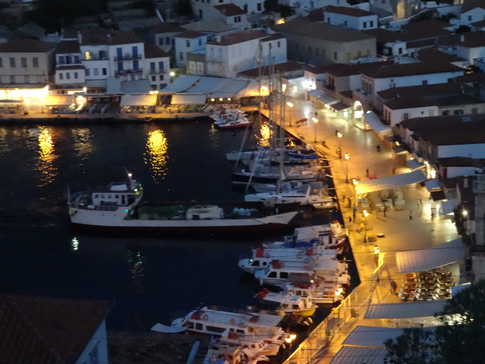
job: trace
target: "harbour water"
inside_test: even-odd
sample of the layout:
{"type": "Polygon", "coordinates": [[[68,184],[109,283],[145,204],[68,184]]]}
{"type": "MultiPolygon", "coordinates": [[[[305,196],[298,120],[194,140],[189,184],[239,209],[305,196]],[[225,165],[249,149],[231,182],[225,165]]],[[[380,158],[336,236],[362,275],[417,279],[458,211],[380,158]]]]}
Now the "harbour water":
{"type": "MultiPolygon", "coordinates": [[[[214,129],[207,120],[159,124],[76,126],[25,126],[0,128],[0,277],[0,291],[66,297],[113,299],[114,304],[108,323],[110,329],[146,330],[157,321],[166,322],[203,303],[234,307],[241,307],[252,303],[257,287],[257,283],[243,277],[237,265],[238,258],[248,254],[250,248],[258,243],[254,240],[213,240],[208,237],[197,240],[169,238],[84,235],[71,231],[68,222],[65,201],[67,185],[73,190],[107,183],[123,177],[125,167],[144,185],[146,199],[153,202],[165,200],[227,200],[242,199],[241,193],[231,189],[231,164],[225,160],[224,153],[239,149],[244,131],[221,131],[214,129]]],[[[260,145],[266,144],[271,130],[266,124],[253,127],[260,145]]]]}

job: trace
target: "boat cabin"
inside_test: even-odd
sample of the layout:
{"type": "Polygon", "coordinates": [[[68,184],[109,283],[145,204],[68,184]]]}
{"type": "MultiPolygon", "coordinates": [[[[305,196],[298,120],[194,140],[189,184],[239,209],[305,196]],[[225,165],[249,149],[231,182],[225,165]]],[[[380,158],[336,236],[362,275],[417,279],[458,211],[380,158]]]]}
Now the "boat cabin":
{"type": "Polygon", "coordinates": [[[223,209],[217,206],[213,205],[199,205],[188,208],[186,212],[186,220],[201,220],[216,219],[220,219],[224,218],[224,213],[223,209]]]}

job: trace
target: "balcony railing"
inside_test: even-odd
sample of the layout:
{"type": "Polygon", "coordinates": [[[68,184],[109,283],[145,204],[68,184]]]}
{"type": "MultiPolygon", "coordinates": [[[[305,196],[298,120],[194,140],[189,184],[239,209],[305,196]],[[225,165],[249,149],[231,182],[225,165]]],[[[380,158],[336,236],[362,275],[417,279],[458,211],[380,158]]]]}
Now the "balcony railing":
{"type": "Polygon", "coordinates": [[[108,56],[93,56],[89,57],[83,57],[82,60],[85,61],[101,61],[110,59],[108,57],[108,56]]]}
{"type": "Polygon", "coordinates": [[[119,56],[115,56],[115,61],[133,60],[140,60],[142,58],[141,55],[124,54],[126,55],[119,56]]]}
{"type": "Polygon", "coordinates": [[[163,74],[167,72],[164,70],[151,70],[150,69],[149,74],[163,74]]]}
{"type": "Polygon", "coordinates": [[[141,74],[143,72],[142,69],[136,69],[138,70],[131,69],[127,69],[129,70],[116,71],[115,74],[117,76],[122,76],[134,74],[141,74]]]}

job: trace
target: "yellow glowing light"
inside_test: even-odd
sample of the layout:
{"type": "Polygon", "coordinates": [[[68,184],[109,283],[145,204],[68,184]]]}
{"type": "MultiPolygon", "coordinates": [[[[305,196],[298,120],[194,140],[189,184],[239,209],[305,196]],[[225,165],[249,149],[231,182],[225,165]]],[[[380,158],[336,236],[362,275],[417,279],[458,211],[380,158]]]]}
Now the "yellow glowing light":
{"type": "Polygon", "coordinates": [[[53,182],[57,174],[57,169],[53,164],[57,157],[55,153],[55,147],[53,139],[51,133],[50,129],[43,127],[39,127],[40,134],[38,135],[39,161],[38,169],[41,175],[41,187],[45,186],[53,182]]]}
{"type": "Polygon", "coordinates": [[[276,21],[275,23],[278,25],[283,24],[285,24],[285,18],[281,18],[277,20],[276,21]]]}
{"type": "Polygon", "coordinates": [[[223,99],[224,98],[219,98],[219,102],[220,100],[222,103],[223,99]]]}
{"type": "Polygon", "coordinates": [[[352,178],[352,184],[354,185],[358,185],[359,184],[359,180],[358,180],[354,178],[352,178]]]}
{"type": "Polygon", "coordinates": [[[149,94],[157,94],[160,92],[157,90],[151,90],[150,89],[149,94]]]}
{"type": "Polygon", "coordinates": [[[367,210],[363,210],[363,215],[364,217],[368,217],[369,216],[369,212],[367,210]]]}
{"type": "Polygon", "coordinates": [[[318,123],[319,122],[318,118],[314,117],[312,117],[312,121],[315,123],[318,123]]]}
{"type": "Polygon", "coordinates": [[[285,83],[281,85],[281,91],[284,92],[286,91],[287,85],[286,83],[285,83]]]}
{"type": "Polygon", "coordinates": [[[167,139],[163,131],[159,129],[151,130],[148,134],[146,145],[145,162],[150,166],[155,180],[166,175],[167,169],[167,158],[168,144],[167,139]]]}
{"type": "Polygon", "coordinates": [[[343,288],[339,287],[341,288],[336,289],[335,293],[335,297],[336,295],[337,297],[341,295],[343,292],[343,288]]]}
{"type": "Polygon", "coordinates": [[[229,98],[226,99],[229,101],[233,100],[229,97],[229,98]]]}
{"type": "Polygon", "coordinates": [[[260,138],[258,138],[258,144],[263,147],[269,147],[270,145],[270,140],[272,135],[272,131],[268,124],[261,124],[259,132],[260,136],[260,138]]]}
{"type": "Polygon", "coordinates": [[[215,102],[215,98],[211,98],[210,100],[211,102],[215,102]]]}
{"type": "Polygon", "coordinates": [[[336,132],[338,133],[336,134],[338,138],[342,138],[343,136],[344,135],[340,132],[336,132]]]}
{"type": "Polygon", "coordinates": [[[93,150],[91,139],[92,138],[91,134],[91,130],[87,128],[73,128],[72,131],[73,141],[74,139],[73,147],[79,157],[83,160],[87,158],[91,154],[93,150]]]}
{"type": "Polygon", "coordinates": [[[291,102],[289,100],[286,104],[288,107],[293,108],[294,106],[295,105],[291,102]]]}
{"type": "Polygon", "coordinates": [[[468,211],[465,209],[463,209],[462,211],[462,215],[465,219],[468,215],[468,211]]]}
{"type": "Polygon", "coordinates": [[[172,71],[169,73],[170,77],[175,77],[176,73],[173,71],[172,71]]]}
{"type": "Polygon", "coordinates": [[[285,342],[289,344],[293,342],[297,337],[297,335],[295,334],[290,334],[290,336],[286,338],[285,337],[285,342]]]}
{"type": "Polygon", "coordinates": [[[269,94],[269,88],[266,86],[261,86],[260,89],[259,96],[268,96],[269,94]]]}
{"type": "Polygon", "coordinates": [[[346,160],[350,160],[350,158],[351,158],[349,153],[345,153],[344,155],[344,159],[346,160]]]}
{"type": "Polygon", "coordinates": [[[49,92],[49,88],[47,84],[44,88],[28,89],[0,89],[0,99],[22,101],[25,106],[40,106],[44,105],[49,92]]]}

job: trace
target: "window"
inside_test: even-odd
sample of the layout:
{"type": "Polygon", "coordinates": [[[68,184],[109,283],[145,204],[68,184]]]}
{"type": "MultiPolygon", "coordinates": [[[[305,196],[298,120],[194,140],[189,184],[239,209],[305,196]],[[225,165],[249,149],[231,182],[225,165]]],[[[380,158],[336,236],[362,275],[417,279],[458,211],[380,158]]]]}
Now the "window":
{"type": "Polygon", "coordinates": [[[478,108],[472,108],[471,110],[471,114],[478,114],[478,108]]]}
{"type": "Polygon", "coordinates": [[[107,68],[102,68],[102,73],[103,75],[107,75],[107,68]]]}
{"type": "Polygon", "coordinates": [[[10,82],[11,84],[15,84],[15,76],[14,75],[10,75],[10,82]]]}
{"type": "Polygon", "coordinates": [[[196,323],[195,328],[197,330],[201,330],[199,331],[203,330],[203,325],[200,323],[196,323]]]}
{"type": "Polygon", "coordinates": [[[75,55],[74,58],[74,62],[77,64],[81,63],[80,62],[80,57],[77,55],[75,55]]]}
{"type": "Polygon", "coordinates": [[[246,13],[248,12],[248,5],[246,4],[245,3],[243,8],[246,13]]]}
{"type": "Polygon", "coordinates": [[[422,85],[428,85],[428,81],[427,80],[423,80],[422,83],[422,85]]]}
{"type": "Polygon", "coordinates": [[[66,79],[70,79],[70,73],[68,72],[66,72],[66,79]]]}
{"type": "Polygon", "coordinates": [[[444,110],[442,113],[443,116],[448,116],[449,114],[449,110],[444,110]]]}
{"type": "Polygon", "coordinates": [[[58,63],[61,64],[65,64],[65,57],[63,56],[58,56],[58,63]]]}
{"type": "Polygon", "coordinates": [[[335,51],[333,57],[336,62],[338,59],[338,53],[336,52],[335,51]]]}
{"type": "Polygon", "coordinates": [[[165,39],[165,43],[166,45],[170,45],[171,44],[171,40],[170,37],[166,37],[165,39]]]}
{"type": "Polygon", "coordinates": [[[157,79],[156,78],[156,76],[151,76],[151,79],[154,83],[157,79]]]}
{"type": "Polygon", "coordinates": [[[138,58],[138,46],[132,46],[132,52],[133,58],[138,58]]]}
{"type": "Polygon", "coordinates": [[[72,59],[71,56],[66,56],[66,64],[71,64],[72,63],[72,59]]]}
{"type": "Polygon", "coordinates": [[[344,26],[347,27],[348,23],[347,21],[344,21],[344,26]]]}
{"type": "Polygon", "coordinates": [[[84,59],[87,60],[91,60],[92,58],[92,53],[89,51],[85,51],[84,54],[84,59]]]}
{"type": "Polygon", "coordinates": [[[274,272],[272,272],[267,276],[270,278],[276,278],[276,272],[272,271],[274,272]]]}
{"type": "Polygon", "coordinates": [[[468,17],[468,21],[472,21],[472,15],[469,15],[468,17]]]}
{"type": "Polygon", "coordinates": [[[262,9],[262,4],[261,3],[257,3],[257,11],[261,11],[262,9]]]}
{"type": "Polygon", "coordinates": [[[134,61],[133,59],[133,69],[136,71],[140,70],[139,69],[139,62],[136,58],[134,61]]]}
{"type": "Polygon", "coordinates": [[[363,22],[363,28],[367,28],[367,22],[363,22]]]}
{"type": "Polygon", "coordinates": [[[164,80],[164,75],[159,75],[159,80],[162,81],[164,80]]]}
{"type": "Polygon", "coordinates": [[[39,66],[39,61],[38,57],[33,57],[32,62],[33,62],[33,66],[34,68],[38,68],[39,66]]]}
{"type": "Polygon", "coordinates": [[[188,48],[192,47],[191,46],[190,40],[186,40],[186,47],[188,48]]]}
{"type": "Polygon", "coordinates": [[[405,120],[409,119],[409,113],[404,113],[403,116],[404,121],[405,120]]]}
{"type": "Polygon", "coordinates": [[[150,62],[150,72],[155,72],[156,70],[156,63],[154,62],[150,62]]]}
{"type": "Polygon", "coordinates": [[[212,326],[208,326],[210,325],[206,326],[206,329],[209,331],[216,333],[221,333],[225,331],[227,329],[225,328],[218,327],[212,326]]]}
{"type": "Polygon", "coordinates": [[[118,72],[122,72],[123,70],[123,62],[118,62],[117,65],[118,72]]]}
{"type": "Polygon", "coordinates": [[[0,57],[0,68],[3,67],[3,59],[4,58],[0,57]]]}
{"type": "Polygon", "coordinates": [[[27,68],[27,58],[23,57],[21,57],[21,67],[23,68],[27,68]]]}
{"type": "Polygon", "coordinates": [[[308,51],[309,55],[312,55],[313,54],[313,50],[311,46],[308,46],[308,51]]]}
{"type": "Polygon", "coordinates": [[[234,16],[234,22],[237,23],[241,22],[241,17],[240,16],[236,16],[235,18],[234,16]]]}
{"type": "Polygon", "coordinates": [[[16,66],[16,62],[14,57],[10,57],[9,60],[10,67],[15,68],[16,66]]]}
{"type": "Polygon", "coordinates": [[[164,38],[158,38],[158,45],[161,46],[164,44],[164,38]]]}
{"type": "Polygon", "coordinates": [[[373,25],[373,21],[369,21],[369,27],[371,27],[372,29],[373,25]]]}
{"type": "Polygon", "coordinates": [[[62,80],[63,80],[63,74],[61,71],[59,74],[59,79],[62,80]]]}
{"type": "Polygon", "coordinates": [[[78,79],[78,72],[74,72],[74,79],[78,79]]]}
{"type": "Polygon", "coordinates": [[[280,278],[285,279],[287,279],[289,275],[288,272],[280,272],[280,278]]]}
{"type": "Polygon", "coordinates": [[[116,48],[116,55],[117,59],[123,59],[123,56],[122,49],[123,48],[120,47],[116,48]]]}
{"type": "Polygon", "coordinates": [[[98,68],[94,68],[93,70],[93,74],[94,76],[98,76],[99,74],[99,69],[98,68]]]}
{"type": "Polygon", "coordinates": [[[399,55],[402,54],[403,50],[400,46],[398,49],[398,53],[399,55]]]}
{"type": "Polygon", "coordinates": [[[179,57],[180,60],[183,60],[184,59],[183,52],[180,52],[179,57]]]}
{"type": "Polygon", "coordinates": [[[454,110],[453,113],[455,115],[463,115],[464,113],[465,112],[461,109],[456,109],[458,110],[454,110]]]}
{"type": "Polygon", "coordinates": [[[163,61],[159,61],[158,63],[159,69],[160,72],[164,72],[164,67],[165,69],[164,64],[164,63],[163,61]]]}
{"type": "Polygon", "coordinates": [[[86,75],[86,76],[90,76],[90,69],[88,68],[87,67],[85,71],[86,75]]]}

